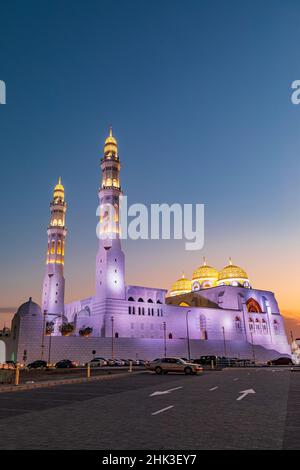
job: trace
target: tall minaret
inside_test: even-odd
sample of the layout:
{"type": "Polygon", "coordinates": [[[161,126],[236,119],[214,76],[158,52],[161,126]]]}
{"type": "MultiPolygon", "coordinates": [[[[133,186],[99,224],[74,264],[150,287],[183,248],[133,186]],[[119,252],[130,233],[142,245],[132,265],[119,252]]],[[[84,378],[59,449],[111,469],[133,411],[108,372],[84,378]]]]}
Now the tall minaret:
{"type": "Polygon", "coordinates": [[[101,160],[102,180],[98,195],[99,196],[100,218],[98,229],[99,244],[96,261],[96,301],[103,301],[108,298],[121,299],[125,299],[125,265],[124,254],[121,249],[119,219],[120,196],[122,195],[120,187],[120,165],[117,142],[112,133],[112,128],[110,128],[110,133],[105,142],[104,149],[104,155],[101,160]]]}
{"type": "MultiPolygon", "coordinates": [[[[53,199],[50,205],[50,210],[51,214],[50,221],[47,232],[48,236],[48,243],[46,265],[46,269],[43,286],[42,303],[42,311],[54,314],[64,314],[64,292],[65,288],[64,269],[64,262],[65,240],[67,232],[65,225],[65,219],[67,206],[64,195],[64,188],[59,177],[58,183],[54,188],[53,199]]],[[[54,317],[49,317],[50,322],[54,320],[54,317]]]]}

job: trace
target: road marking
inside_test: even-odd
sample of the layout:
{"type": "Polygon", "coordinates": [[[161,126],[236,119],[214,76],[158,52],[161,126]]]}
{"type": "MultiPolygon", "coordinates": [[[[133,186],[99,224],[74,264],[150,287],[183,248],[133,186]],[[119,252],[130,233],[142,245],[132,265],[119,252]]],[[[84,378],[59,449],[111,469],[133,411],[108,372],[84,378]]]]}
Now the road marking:
{"type": "Polygon", "coordinates": [[[163,391],[157,391],[149,395],[150,397],[160,395],[168,394],[172,392],[173,391],[183,388],[183,386],[181,386],[167,390],[163,391]]]}
{"type": "Polygon", "coordinates": [[[239,378],[235,378],[232,380],[236,381],[240,379],[239,378]]]}
{"type": "Polygon", "coordinates": [[[241,400],[247,396],[247,395],[251,394],[255,394],[256,393],[253,389],[250,389],[242,391],[239,392],[243,395],[241,395],[236,399],[237,401],[241,400]]]}
{"type": "Polygon", "coordinates": [[[174,407],[174,405],[171,405],[167,407],[152,413],[153,416],[161,413],[170,409],[174,407]]]}
{"type": "Polygon", "coordinates": [[[218,386],[214,387],[208,390],[211,391],[218,389],[218,386]]]}

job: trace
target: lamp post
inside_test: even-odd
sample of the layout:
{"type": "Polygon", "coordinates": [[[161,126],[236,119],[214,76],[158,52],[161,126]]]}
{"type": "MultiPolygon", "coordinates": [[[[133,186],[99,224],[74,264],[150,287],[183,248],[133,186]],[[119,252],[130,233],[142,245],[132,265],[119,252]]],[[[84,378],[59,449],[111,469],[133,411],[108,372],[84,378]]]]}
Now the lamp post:
{"type": "Polygon", "coordinates": [[[191,310],[187,310],[186,315],[186,323],[187,339],[188,355],[189,362],[191,360],[190,347],[189,329],[188,320],[188,313],[192,311],[191,310]]]}
{"type": "Polygon", "coordinates": [[[226,358],[227,356],[227,351],[226,344],[225,329],[223,325],[222,327],[223,338],[224,348],[224,354],[226,358]]]}
{"type": "Polygon", "coordinates": [[[112,360],[114,360],[114,318],[115,317],[111,316],[111,352],[112,360]]]}
{"type": "Polygon", "coordinates": [[[47,310],[44,310],[43,315],[43,321],[42,334],[41,351],[41,360],[45,359],[44,358],[44,344],[45,332],[46,318],[47,310]]]}
{"type": "Polygon", "coordinates": [[[166,323],[164,320],[163,324],[164,338],[164,357],[166,357],[167,351],[166,336],[166,323]]]}
{"type": "Polygon", "coordinates": [[[251,330],[250,332],[251,340],[252,348],[252,352],[254,364],[255,364],[256,361],[255,352],[253,340],[253,334],[251,330]]]}
{"type": "MultiPolygon", "coordinates": [[[[62,317],[62,314],[60,314],[48,313],[47,310],[44,310],[43,315],[43,328],[42,335],[41,354],[41,358],[43,361],[44,357],[44,350],[45,346],[44,342],[46,325],[46,316],[53,316],[57,318],[58,318],[62,317]]],[[[50,362],[51,355],[52,337],[52,332],[50,331],[49,345],[48,354],[48,365],[50,362]]]]}

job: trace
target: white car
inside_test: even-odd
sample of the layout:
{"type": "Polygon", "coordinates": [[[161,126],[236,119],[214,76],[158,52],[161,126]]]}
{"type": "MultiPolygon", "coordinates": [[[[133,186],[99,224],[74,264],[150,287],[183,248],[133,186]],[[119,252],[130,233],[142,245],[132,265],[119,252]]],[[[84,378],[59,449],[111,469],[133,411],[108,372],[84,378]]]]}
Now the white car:
{"type": "Polygon", "coordinates": [[[165,358],[158,358],[146,365],[147,369],[154,371],[158,374],[166,374],[169,372],[182,372],[188,375],[196,374],[200,372],[203,372],[203,368],[199,364],[191,363],[186,361],[181,358],[173,357],[167,357],[165,358]]]}
{"type": "Polygon", "coordinates": [[[103,358],[99,357],[95,357],[97,358],[93,358],[90,362],[89,360],[90,367],[102,367],[107,365],[107,361],[103,358]]]}

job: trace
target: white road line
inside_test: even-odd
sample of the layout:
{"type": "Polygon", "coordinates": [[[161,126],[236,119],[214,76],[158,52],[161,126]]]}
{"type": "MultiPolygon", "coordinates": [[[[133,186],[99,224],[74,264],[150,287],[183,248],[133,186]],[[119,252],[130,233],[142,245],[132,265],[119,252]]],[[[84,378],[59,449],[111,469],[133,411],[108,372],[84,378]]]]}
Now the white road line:
{"type": "Polygon", "coordinates": [[[240,379],[239,378],[235,378],[232,380],[236,381],[240,379]]]}
{"type": "Polygon", "coordinates": [[[181,386],[167,390],[163,391],[157,391],[149,395],[150,397],[158,395],[168,394],[179,389],[183,388],[183,386],[181,386]]]}
{"type": "Polygon", "coordinates": [[[214,387],[208,390],[211,391],[218,389],[218,386],[214,387]]]}
{"type": "Polygon", "coordinates": [[[237,401],[241,400],[250,394],[254,394],[256,393],[253,389],[249,389],[247,390],[241,391],[239,392],[243,395],[241,395],[236,399],[237,401]]]}
{"type": "Polygon", "coordinates": [[[174,405],[171,405],[167,407],[152,413],[153,416],[161,413],[170,409],[174,407],[174,405]]]}

